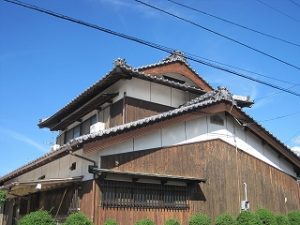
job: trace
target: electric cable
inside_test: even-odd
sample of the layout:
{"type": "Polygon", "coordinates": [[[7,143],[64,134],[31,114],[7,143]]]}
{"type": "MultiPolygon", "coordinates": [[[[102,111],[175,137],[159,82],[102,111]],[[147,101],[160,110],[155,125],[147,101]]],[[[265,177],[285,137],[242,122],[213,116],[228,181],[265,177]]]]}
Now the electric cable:
{"type": "Polygon", "coordinates": [[[300,20],[294,17],[293,17],[286,13],[266,3],[260,0],[255,0],[258,2],[261,4],[262,4],[267,7],[286,17],[287,17],[296,22],[300,22],[300,20]]]}
{"type": "MultiPolygon", "coordinates": [[[[116,36],[150,47],[167,53],[171,54],[176,50],[171,48],[167,47],[151,42],[132,36],[122,33],[117,32],[109,29],[77,19],[61,14],[48,10],[26,3],[15,0],[3,0],[3,1],[15,4],[20,6],[52,16],[68,21],[72,22],[91,28],[110,34],[116,36]]],[[[269,87],[283,91],[296,96],[300,97],[300,93],[295,92],[268,82],[260,80],[238,72],[212,63],[191,56],[187,54],[185,58],[197,63],[231,74],[250,80],[254,82],[262,84],[269,87]]]]}
{"type": "Polygon", "coordinates": [[[166,0],[174,4],[182,7],[208,16],[224,22],[230,24],[244,29],[261,35],[278,41],[298,47],[300,47],[300,44],[295,43],[293,42],[274,35],[263,32],[249,27],[238,23],[221,17],[208,13],[204,11],[179,2],[172,0],[166,0]]]}
{"type": "Polygon", "coordinates": [[[300,7],[300,3],[297,3],[297,2],[293,0],[289,0],[290,2],[299,7],[300,7]]]}
{"type": "Polygon", "coordinates": [[[270,58],[274,60],[282,63],[286,65],[295,69],[300,70],[300,67],[279,58],[263,51],[244,43],[240,41],[218,32],[209,28],[205,27],[200,24],[182,17],[174,14],[170,12],[145,2],[138,0],[133,0],[148,7],[161,12],[168,15],[173,17],[190,24],[199,28],[207,31],[223,38],[242,46],[247,48],[260,54],[270,58]]]}

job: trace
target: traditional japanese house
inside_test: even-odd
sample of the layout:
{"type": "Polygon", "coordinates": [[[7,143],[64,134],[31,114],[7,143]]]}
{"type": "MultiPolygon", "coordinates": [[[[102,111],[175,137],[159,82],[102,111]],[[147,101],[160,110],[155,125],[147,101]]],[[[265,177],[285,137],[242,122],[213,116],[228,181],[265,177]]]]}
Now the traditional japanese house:
{"type": "Polygon", "coordinates": [[[8,191],[8,198],[4,210],[4,225],[10,225],[27,213],[39,209],[49,210],[58,220],[75,211],[81,211],[97,225],[102,225],[107,218],[114,218],[123,225],[133,225],[138,219],[147,218],[154,220],[158,225],[170,218],[177,218],[182,224],[186,224],[190,215],[198,212],[205,213],[213,217],[225,212],[237,214],[242,210],[264,207],[279,213],[300,209],[300,189],[297,180],[300,173],[300,160],[292,151],[252,118],[244,112],[243,108],[252,106],[253,102],[247,97],[233,95],[225,88],[214,89],[193,70],[180,52],[175,52],[166,58],[155,64],[134,68],[121,59],[116,60],[113,69],[60,110],[48,118],[40,121],[39,127],[59,132],[56,143],[47,154],[0,178],[1,188],[8,191]]]}

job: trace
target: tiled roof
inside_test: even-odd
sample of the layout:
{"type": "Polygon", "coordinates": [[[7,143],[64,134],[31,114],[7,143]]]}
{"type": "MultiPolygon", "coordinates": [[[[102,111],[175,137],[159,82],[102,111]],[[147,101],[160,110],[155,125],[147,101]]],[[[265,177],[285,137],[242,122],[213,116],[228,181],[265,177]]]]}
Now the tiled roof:
{"type": "Polygon", "coordinates": [[[70,141],[70,145],[77,145],[95,138],[105,136],[116,133],[147,125],[175,116],[206,106],[226,100],[232,102],[232,104],[236,105],[236,102],[232,99],[232,95],[225,89],[220,89],[222,90],[217,90],[209,92],[197,98],[196,98],[194,102],[190,101],[190,102],[178,108],[159,114],[142,119],[138,120],[125,124],[110,128],[94,133],[81,136],[70,141]]]}
{"type": "MultiPolygon", "coordinates": [[[[125,124],[103,130],[95,133],[85,135],[71,140],[66,144],[60,147],[58,150],[50,152],[43,156],[6,175],[0,179],[0,183],[6,181],[19,174],[23,172],[29,168],[48,159],[64,153],[66,154],[73,148],[77,148],[82,144],[99,138],[103,138],[118,134],[155,123],[199,109],[216,104],[223,102],[231,103],[233,107],[238,105],[232,96],[232,94],[225,88],[220,88],[220,89],[209,92],[188,102],[180,107],[163,113],[135,121],[125,124]]],[[[262,125],[258,124],[254,119],[237,107],[238,110],[246,117],[250,124],[254,124],[258,126],[261,132],[265,132],[267,134],[283,147],[288,154],[299,159],[297,155],[294,153],[285,145],[271,133],[266,130],[262,125]]]]}
{"type": "Polygon", "coordinates": [[[201,77],[189,64],[185,57],[183,53],[179,51],[175,51],[167,57],[163,59],[156,63],[145,65],[146,66],[137,67],[136,70],[141,71],[151,68],[160,66],[165,65],[176,62],[180,62],[184,64],[196,75],[209,87],[213,90],[212,86],[207,82],[203,79],[201,77]]]}
{"type": "Polygon", "coordinates": [[[115,62],[115,67],[109,72],[101,79],[89,87],[79,95],[77,96],[61,109],[50,117],[46,119],[40,121],[39,127],[47,127],[51,123],[61,119],[71,111],[75,110],[78,107],[83,104],[87,101],[94,97],[110,85],[120,79],[128,77],[129,78],[130,76],[166,85],[176,88],[192,92],[200,93],[204,93],[205,91],[199,88],[185,84],[182,84],[178,82],[168,80],[160,76],[156,76],[147,74],[139,71],[130,66],[126,63],[124,59],[119,58],[115,62]],[[123,73],[121,77],[120,73],[123,73]]]}

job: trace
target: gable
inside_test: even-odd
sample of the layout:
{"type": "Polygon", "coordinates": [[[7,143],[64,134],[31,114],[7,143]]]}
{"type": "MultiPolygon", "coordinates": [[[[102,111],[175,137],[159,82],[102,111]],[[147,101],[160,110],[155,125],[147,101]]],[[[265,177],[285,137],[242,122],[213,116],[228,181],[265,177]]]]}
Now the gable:
{"type": "Polygon", "coordinates": [[[159,76],[164,76],[164,75],[173,77],[172,76],[172,74],[176,74],[181,75],[189,80],[197,87],[203,90],[208,91],[212,91],[213,89],[207,82],[197,75],[198,74],[194,71],[182,61],[175,61],[171,62],[158,64],[151,66],[141,68],[138,70],[147,74],[159,76]]]}

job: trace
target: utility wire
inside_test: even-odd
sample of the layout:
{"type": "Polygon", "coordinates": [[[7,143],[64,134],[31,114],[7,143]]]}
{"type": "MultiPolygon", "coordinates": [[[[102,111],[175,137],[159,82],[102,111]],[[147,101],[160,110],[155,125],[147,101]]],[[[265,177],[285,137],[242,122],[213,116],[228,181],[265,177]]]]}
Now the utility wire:
{"type": "MultiPolygon", "coordinates": [[[[291,41],[284,39],[280,37],[275,36],[271,34],[266,33],[252,28],[246,26],[238,23],[221,17],[211,14],[199,9],[191,7],[191,6],[184,4],[171,0],[166,0],[172,3],[180,6],[191,10],[208,16],[216,19],[230,24],[244,29],[261,35],[275,40],[283,42],[287,44],[294,45],[292,46],[300,47],[300,44],[295,43],[291,41]]],[[[293,0],[289,0],[291,1],[293,0]]]]}
{"type": "Polygon", "coordinates": [[[291,87],[287,89],[289,89],[293,87],[298,86],[300,85],[300,83],[296,83],[289,81],[281,79],[280,79],[266,75],[253,71],[236,66],[232,65],[231,65],[214,60],[210,59],[197,55],[189,53],[186,54],[190,54],[188,55],[198,58],[204,59],[204,60],[219,64],[233,69],[238,69],[236,70],[242,71],[253,74],[263,77],[268,79],[273,80],[284,83],[294,85],[291,87]]]}
{"type": "Polygon", "coordinates": [[[261,4],[262,4],[267,7],[286,17],[287,17],[296,22],[300,22],[300,20],[292,16],[291,16],[288,14],[274,7],[273,6],[266,3],[260,0],[255,0],[258,2],[261,4]]]}
{"type": "Polygon", "coordinates": [[[200,24],[182,17],[174,14],[170,12],[163,9],[157,7],[148,3],[138,0],[133,0],[148,7],[161,12],[168,15],[173,17],[190,24],[207,31],[221,37],[231,41],[242,46],[261,54],[270,58],[277,61],[289,66],[298,70],[300,70],[300,67],[296,65],[290,63],[272,55],[256,48],[237,40],[226,35],[220,33],[209,28],[205,27],[200,24]]]}
{"type": "MultiPolygon", "coordinates": [[[[69,21],[91,28],[110,34],[116,36],[153,48],[170,54],[176,50],[171,48],[167,47],[154,43],[132,36],[117,32],[97,25],[86,22],[67,16],[45,9],[26,3],[14,0],[3,0],[3,1],[18,5],[26,8],[53,16],[64,20],[69,21]]],[[[300,93],[295,92],[279,86],[251,77],[233,70],[228,69],[218,65],[191,56],[187,54],[185,58],[197,63],[223,71],[243,78],[265,85],[291,94],[300,97],[300,93]]]]}
{"type": "MultiPolygon", "coordinates": [[[[263,100],[263,99],[271,97],[279,94],[283,93],[285,92],[279,91],[275,92],[274,92],[268,95],[267,95],[257,98],[254,100],[255,102],[263,100]]],[[[290,90],[295,87],[299,85],[296,84],[288,88],[290,90]]]]}
{"type": "Polygon", "coordinates": [[[290,2],[299,7],[300,7],[300,3],[297,3],[297,2],[293,0],[289,0],[290,2]]]}

